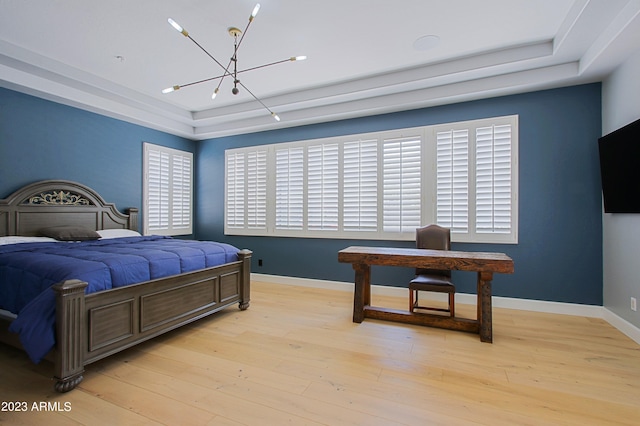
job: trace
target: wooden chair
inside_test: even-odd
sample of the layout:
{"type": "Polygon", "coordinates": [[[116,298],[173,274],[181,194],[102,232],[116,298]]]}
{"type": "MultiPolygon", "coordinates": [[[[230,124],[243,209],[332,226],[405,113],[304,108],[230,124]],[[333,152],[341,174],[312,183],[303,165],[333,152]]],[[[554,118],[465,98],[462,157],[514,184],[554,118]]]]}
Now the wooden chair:
{"type": "MultiPolygon", "coordinates": [[[[416,271],[416,277],[409,283],[410,303],[410,311],[414,313],[414,309],[421,309],[434,311],[449,312],[451,317],[455,317],[455,286],[451,280],[451,270],[422,269],[418,268],[416,271]],[[426,291],[444,293],[448,293],[448,309],[423,306],[419,306],[418,295],[419,291],[426,291]]],[[[441,227],[435,224],[416,229],[416,247],[421,249],[450,250],[450,229],[441,227]]]]}

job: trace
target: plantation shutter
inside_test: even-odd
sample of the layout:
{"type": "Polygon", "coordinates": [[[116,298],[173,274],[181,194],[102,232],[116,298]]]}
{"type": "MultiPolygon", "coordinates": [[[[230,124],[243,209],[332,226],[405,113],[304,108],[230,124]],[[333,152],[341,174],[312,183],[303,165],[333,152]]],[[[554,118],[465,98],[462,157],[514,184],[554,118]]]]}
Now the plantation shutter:
{"type": "Polygon", "coordinates": [[[147,185],[148,189],[147,204],[148,231],[155,231],[167,229],[169,225],[169,175],[170,157],[168,153],[153,149],[149,149],[147,165],[148,169],[148,180],[147,185]]]}
{"type": "Polygon", "coordinates": [[[181,235],[192,233],[192,191],[193,161],[191,153],[145,143],[144,148],[145,179],[144,194],[146,208],[145,215],[144,234],[181,235]]]}
{"type": "Polygon", "coordinates": [[[227,152],[226,161],[226,226],[232,228],[244,228],[245,224],[245,154],[241,152],[231,154],[227,152]]]}
{"type": "Polygon", "coordinates": [[[307,230],[338,231],[339,203],[339,146],[334,143],[309,146],[307,153],[307,230]]]}
{"type": "Polygon", "coordinates": [[[386,140],[383,143],[383,231],[388,232],[414,232],[421,224],[421,141],[419,137],[386,140]]]}
{"type": "Polygon", "coordinates": [[[378,222],[378,140],[364,140],[366,141],[345,142],[343,156],[343,231],[376,231],[378,222]]]}
{"type": "Polygon", "coordinates": [[[511,194],[512,190],[511,185],[512,180],[511,169],[511,147],[512,141],[511,124],[484,127],[478,128],[476,132],[476,233],[510,233],[512,215],[511,194]]]}
{"type": "Polygon", "coordinates": [[[225,233],[231,235],[252,235],[286,237],[410,241],[415,239],[415,229],[432,222],[451,229],[453,242],[513,244],[518,242],[518,116],[513,115],[428,126],[254,146],[226,150],[225,233]]]}
{"type": "Polygon", "coordinates": [[[276,229],[287,230],[302,230],[304,222],[304,150],[301,146],[292,148],[284,148],[276,150],[276,216],[275,225],[276,229]]]}
{"type": "Polygon", "coordinates": [[[247,190],[247,226],[251,229],[266,229],[267,215],[267,150],[251,151],[248,155],[247,190]]]}
{"type": "Polygon", "coordinates": [[[461,130],[450,130],[436,133],[436,224],[451,229],[451,233],[468,233],[469,223],[469,133],[467,129],[461,130]]]}
{"type": "Polygon", "coordinates": [[[172,171],[172,183],[171,187],[172,199],[172,225],[174,230],[186,230],[191,228],[191,206],[192,202],[191,197],[191,179],[192,175],[191,166],[191,159],[185,155],[174,154],[171,159],[172,171]]]}

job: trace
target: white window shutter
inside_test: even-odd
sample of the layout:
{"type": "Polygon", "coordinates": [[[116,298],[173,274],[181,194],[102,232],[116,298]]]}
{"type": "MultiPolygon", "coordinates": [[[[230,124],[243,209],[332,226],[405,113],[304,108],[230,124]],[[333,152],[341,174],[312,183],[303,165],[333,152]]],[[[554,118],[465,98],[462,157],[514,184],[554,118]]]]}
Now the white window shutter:
{"type": "Polygon", "coordinates": [[[436,224],[451,229],[451,233],[468,233],[469,221],[469,146],[468,129],[461,130],[451,130],[436,132],[436,224]]]}
{"type": "Polygon", "coordinates": [[[147,183],[148,193],[146,198],[147,202],[147,229],[151,232],[166,229],[169,224],[169,177],[170,157],[168,153],[153,149],[148,149],[147,154],[147,183]]]}
{"type": "Polygon", "coordinates": [[[144,234],[183,235],[192,233],[192,195],[193,157],[191,153],[146,143],[144,143],[144,163],[145,173],[144,194],[146,207],[144,225],[144,234]]]}
{"type": "Polygon", "coordinates": [[[226,226],[230,228],[239,228],[241,229],[245,227],[245,155],[242,151],[238,153],[227,153],[226,160],[226,226]]]}
{"type": "Polygon", "coordinates": [[[334,143],[309,146],[307,152],[307,229],[313,231],[337,231],[339,215],[339,146],[334,143]]]}
{"type": "Polygon", "coordinates": [[[191,226],[191,186],[192,166],[190,158],[180,155],[174,155],[172,159],[172,183],[171,187],[172,197],[172,225],[175,230],[182,229],[189,229],[191,226]]]}
{"type": "Polygon", "coordinates": [[[425,224],[436,223],[451,229],[453,242],[475,243],[517,243],[518,219],[518,117],[514,115],[412,128],[225,150],[228,155],[236,154],[241,156],[227,159],[227,191],[225,201],[225,233],[233,235],[260,235],[311,238],[337,238],[387,240],[410,240],[415,238],[415,229],[425,224]]]}
{"type": "Polygon", "coordinates": [[[510,233],[512,212],[511,199],[512,191],[511,184],[512,180],[511,169],[512,160],[511,149],[512,140],[511,133],[511,124],[478,128],[476,132],[476,232],[480,233],[510,233]]]}
{"type": "Polygon", "coordinates": [[[413,233],[421,224],[421,137],[416,137],[385,140],[383,144],[383,227],[384,232],[402,233],[409,232],[413,233]]]}
{"type": "Polygon", "coordinates": [[[276,213],[275,228],[283,230],[302,230],[304,223],[304,150],[302,147],[276,149],[276,213]]]}
{"type": "Polygon", "coordinates": [[[247,157],[247,227],[251,229],[266,229],[267,221],[267,150],[253,151],[248,153],[247,157]]]}
{"type": "Polygon", "coordinates": [[[343,230],[348,231],[366,231],[373,232],[377,230],[378,224],[378,140],[364,140],[364,141],[345,142],[343,153],[343,230]]]}

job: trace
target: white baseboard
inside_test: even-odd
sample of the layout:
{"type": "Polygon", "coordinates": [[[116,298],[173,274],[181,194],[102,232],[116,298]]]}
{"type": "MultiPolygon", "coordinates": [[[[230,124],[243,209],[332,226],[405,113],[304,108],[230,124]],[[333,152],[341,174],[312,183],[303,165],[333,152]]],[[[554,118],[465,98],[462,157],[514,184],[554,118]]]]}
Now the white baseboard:
{"type": "Polygon", "coordinates": [[[604,313],[603,318],[606,321],[621,332],[626,335],[640,345],[640,329],[635,326],[611,311],[605,308],[603,308],[604,313]]]}
{"type": "MultiPolygon", "coordinates": [[[[604,307],[600,306],[544,301],[493,296],[492,301],[493,307],[511,309],[597,318],[602,318],[640,345],[640,329],[615,314],[604,307]]],[[[353,292],[353,283],[303,278],[251,273],[251,279],[257,281],[328,289],[353,292]]],[[[407,297],[407,289],[398,287],[371,285],[372,295],[407,297]]],[[[456,293],[456,299],[459,303],[476,305],[476,294],[456,293]]]]}

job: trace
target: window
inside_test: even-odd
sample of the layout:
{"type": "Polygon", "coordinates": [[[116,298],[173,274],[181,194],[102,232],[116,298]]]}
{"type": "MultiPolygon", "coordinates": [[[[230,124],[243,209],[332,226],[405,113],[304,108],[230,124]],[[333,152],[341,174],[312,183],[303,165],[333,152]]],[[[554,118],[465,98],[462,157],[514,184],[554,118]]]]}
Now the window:
{"type": "Polygon", "coordinates": [[[251,229],[263,229],[266,225],[266,207],[267,203],[266,184],[266,176],[267,172],[266,161],[266,150],[259,150],[248,153],[247,162],[248,169],[247,174],[247,226],[251,229]]]}
{"type": "Polygon", "coordinates": [[[144,182],[143,195],[145,204],[144,215],[144,234],[173,235],[183,235],[192,233],[192,205],[193,157],[192,153],[177,150],[148,143],[144,143],[144,182]]]}
{"type": "Polygon", "coordinates": [[[275,201],[276,215],[275,228],[281,230],[302,230],[304,222],[304,187],[303,183],[304,175],[304,151],[302,147],[294,147],[292,148],[284,148],[276,150],[276,196],[275,201]]]}
{"type": "Polygon", "coordinates": [[[267,203],[266,182],[266,150],[256,150],[246,153],[242,152],[226,155],[226,167],[228,183],[225,199],[226,211],[225,222],[229,228],[248,229],[264,229],[266,225],[266,207],[267,203]]]}
{"type": "Polygon", "coordinates": [[[307,225],[309,230],[316,231],[338,231],[339,211],[339,152],[337,143],[324,144],[312,145],[307,148],[307,225]]]}
{"type": "Polygon", "coordinates": [[[469,192],[468,133],[468,129],[457,130],[445,129],[436,132],[436,192],[437,196],[436,205],[436,222],[440,225],[451,229],[452,233],[467,233],[469,228],[468,200],[469,192]]]}
{"type": "Polygon", "coordinates": [[[345,142],[343,150],[342,211],[343,229],[348,232],[375,232],[378,227],[378,141],[374,139],[369,140],[349,141],[345,142]]]}
{"type": "Polygon", "coordinates": [[[383,205],[382,209],[383,217],[383,233],[415,233],[415,229],[421,226],[421,149],[422,143],[420,135],[412,137],[382,140],[383,152],[383,205]]]}
{"type": "Polygon", "coordinates": [[[226,150],[225,234],[303,237],[408,240],[415,238],[415,229],[429,223],[436,223],[451,229],[453,242],[472,242],[517,243],[517,115],[418,128],[226,150]]]}
{"type": "Polygon", "coordinates": [[[477,128],[476,133],[476,226],[478,233],[495,233],[508,234],[511,230],[512,207],[511,202],[511,183],[512,179],[511,172],[511,125],[495,125],[493,126],[477,128]]]}
{"type": "Polygon", "coordinates": [[[434,126],[436,149],[436,223],[451,229],[453,241],[476,242],[474,241],[513,243],[517,241],[517,116],[488,119],[434,126]]]}

